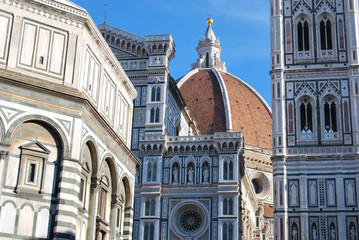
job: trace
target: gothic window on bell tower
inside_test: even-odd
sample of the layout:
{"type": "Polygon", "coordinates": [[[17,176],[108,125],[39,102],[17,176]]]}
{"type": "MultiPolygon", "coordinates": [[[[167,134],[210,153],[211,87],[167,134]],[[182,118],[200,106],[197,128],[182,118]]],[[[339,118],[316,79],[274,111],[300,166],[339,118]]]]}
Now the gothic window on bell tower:
{"type": "Polygon", "coordinates": [[[338,139],[338,121],[337,116],[338,106],[335,100],[335,98],[330,96],[330,97],[325,98],[323,104],[323,108],[324,114],[323,112],[324,117],[323,122],[324,126],[322,126],[322,127],[324,131],[324,140],[333,140],[338,139]]]}
{"type": "Polygon", "coordinates": [[[309,98],[305,97],[299,103],[299,114],[300,140],[303,141],[309,141],[314,140],[313,117],[313,106],[309,98]]]}
{"type": "Polygon", "coordinates": [[[298,51],[302,52],[303,51],[308,51],[310,50],[309,43],[309,25],[307,21],[305,20],[300,20],[297,25],[298,43],[298,51]]]}
{"type": "Polygon", "coordinates": [[[320,23],[320,28],[321,50],[329,50],[333,49],[332,38],[332,34],[331,23],[329,19],[325,20],[323,18],[320,23]]]}

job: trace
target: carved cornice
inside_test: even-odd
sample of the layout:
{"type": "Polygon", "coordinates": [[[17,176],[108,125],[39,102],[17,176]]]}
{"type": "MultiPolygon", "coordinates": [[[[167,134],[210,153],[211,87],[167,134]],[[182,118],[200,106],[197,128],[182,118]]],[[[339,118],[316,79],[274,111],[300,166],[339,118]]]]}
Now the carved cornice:
{"type": "Polygon", "coordinates": [[[86,19],[89,17],[88,13],[84,9],[72,7],[55,1],[45,0],[24,1],[22,0],[18,1],[12,0],[0,0],[0,3],[6,4],[26,11],[32,13],[54,20],[74,26],[79,28],[83,28],[83,21],[85,21],[80,18],[86,19]],[[44,7],[45,4],[48,7],[44,7]],[[37,3],[35,6],[34,2],[37,3]]]}

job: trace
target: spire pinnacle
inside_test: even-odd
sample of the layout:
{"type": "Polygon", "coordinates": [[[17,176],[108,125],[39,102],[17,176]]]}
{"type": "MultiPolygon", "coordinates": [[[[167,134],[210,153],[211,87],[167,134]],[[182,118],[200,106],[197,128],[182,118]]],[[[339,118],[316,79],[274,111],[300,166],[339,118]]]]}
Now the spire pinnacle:
{"type": "Polygon", "coordinates": [[[213,23],[213,19],[210,17],[213,15],[209,14],[208,17],[207,22],[208,26],[211,26],[213,23]]]}

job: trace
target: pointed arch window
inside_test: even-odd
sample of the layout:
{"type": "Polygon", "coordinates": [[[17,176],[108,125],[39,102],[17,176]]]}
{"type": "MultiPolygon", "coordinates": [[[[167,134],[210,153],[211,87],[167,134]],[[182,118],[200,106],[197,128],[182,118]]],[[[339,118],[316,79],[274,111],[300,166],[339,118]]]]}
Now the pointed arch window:
{"type": "Polygon", "coordinates": [[[155,182],[156,180],[157,169],[157,165],[156,162],[148,162],[147,169],[147,182],[155,182]]]}
{"type": "Polygon", "coordinates": [[[298,51],[308,51],[310,50],[309,37],[309,25],[307,21],[305,20],[303,20],[298,22],[297,27],[298,46],[298,51]]]}
{"type": "Polygon", "coordinates": [[[223,166],[223,180],[233,180],[233,161],[231,160],[226,159],[225,161],[224,159],[223,166]]]}
{"type": "Polygon", "coordinates": [[[150,123],[154,123],[155,109],[153,108],[151,108],[150,113],[150,123]]]}
{"type": "Polygon", "coordinates": [[[331,50],[333,49],[332,36],[332,30],[331,21],[328,19],[324,19],[320,21],[320,36],[321,50],[331,50]]]}
{"type": "Polygon", "coordinates": [[[231,223],[225,223],[223,224],[222,233],[222,240],[233,240],[233,224],[231,223]]]}
{"type": "Polygon", "coordinates": [[[302,102],[300,102],[299,111],[300,126],[301,140],[313,140],[314,136],[313,132],[313,108],[311,103],[308,99],[304,98],[302,102]]]}
{"type": "Polygon", "coordinates": [[[328,140],[335,139],[339,138],[338,137],[338,133],[337,135],[338,129],[337,109],[337,105],[336,103],[332,97],[329,97],[324,100],[324,138],[328,140]]]}
{"type": "Polygon", "coordinates": [[[155,199],[149,200],[151,199],[147,199],[145,203],[145,216],[155,216],[156,204],[156,203],[155,199]]]}
{"type": "Polygon", "coordinates": [[[144,229],[144,240],[154,240],[154,223],[146,223],[144,229]]]}
{"type": "Polygon", "coordinates": [[[233,198],[229,197],[230,198],[225,198],[223,201],[223,215],[233,215],[233,198]]]}
{"type": "Polygon", "coordinates": [[[151,101],[160,101],[161,99],[161,89],[158,85],[157,87],[152,87],[151,92],[151,101]]]}
{"type": "Polygon", "coordinates": [[[158,107],[156,108],[151,108],[150,113],[150,123],[158,123],[160,118],[160,111],[158,107]]]}

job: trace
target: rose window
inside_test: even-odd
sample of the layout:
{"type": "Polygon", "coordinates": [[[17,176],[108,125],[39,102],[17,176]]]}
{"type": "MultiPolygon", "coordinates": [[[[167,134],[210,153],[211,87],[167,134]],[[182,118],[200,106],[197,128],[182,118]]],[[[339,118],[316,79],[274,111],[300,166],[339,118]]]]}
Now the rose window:
{"type": "Polygon", "coordinates": [[[179,222],[181,228],[187,232],[194,232],[200,228],[202,223],[202,219],[201,215],[197,211],[190,209],[191,210],[186,210],[180,215],[179,222]]]}
{"type": "Polygon", "coordinates": [[[199,203],[193,201],[189,201],[184,203],[178,204],[173,210],[171,217],[171,223],[172,221],[171,227],[172,231],[181,239],[185,239],[190,236],[192,240],[193,239],[199,239],[204,234],[206,229],[209,227],[208,220],[209,219],[208,214],[204,206],[199,203]]]}

